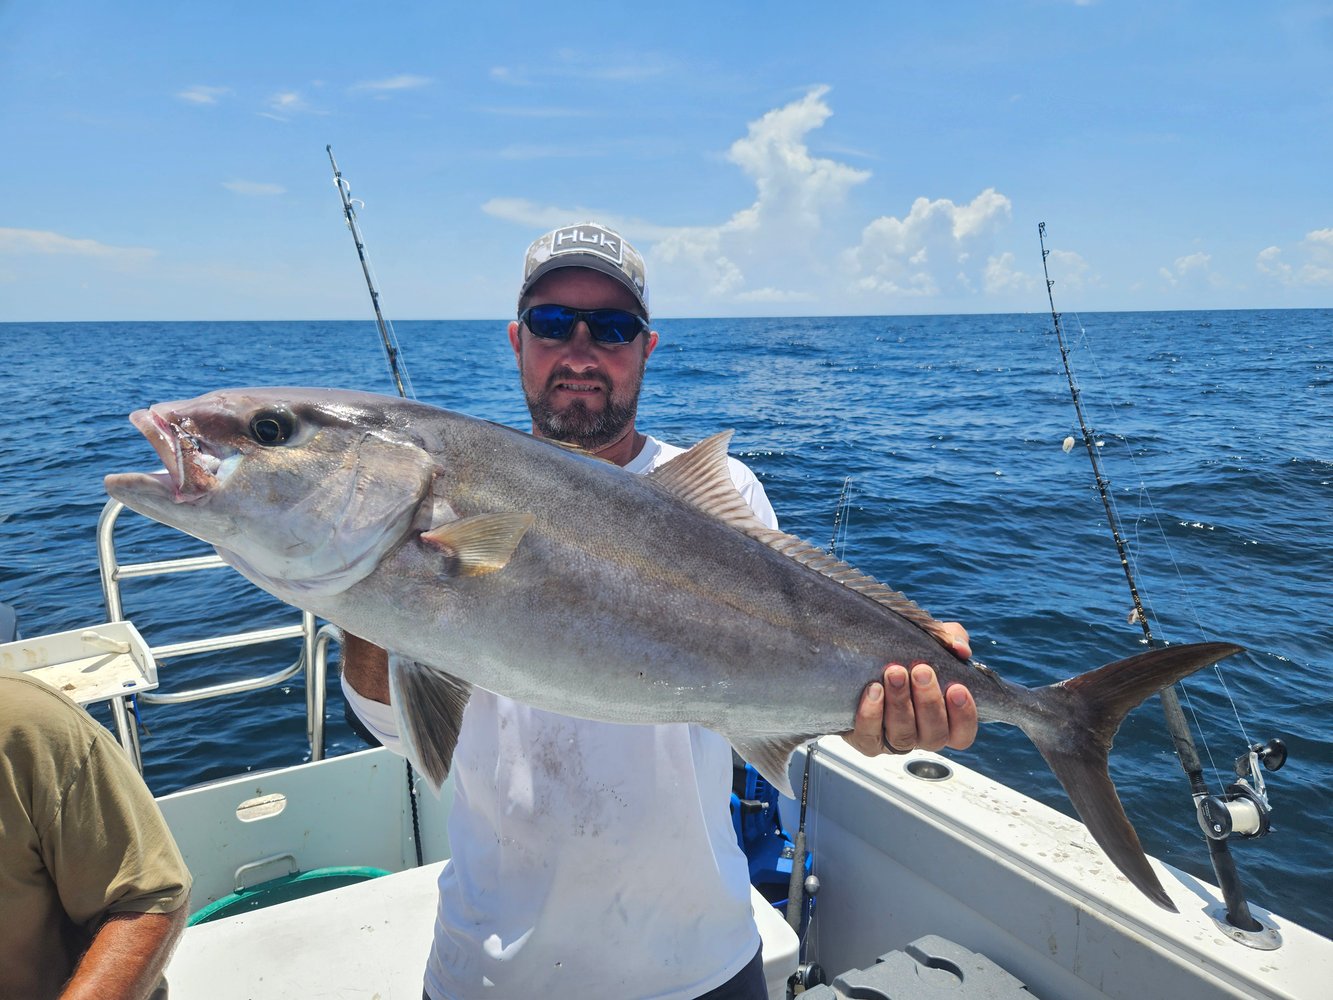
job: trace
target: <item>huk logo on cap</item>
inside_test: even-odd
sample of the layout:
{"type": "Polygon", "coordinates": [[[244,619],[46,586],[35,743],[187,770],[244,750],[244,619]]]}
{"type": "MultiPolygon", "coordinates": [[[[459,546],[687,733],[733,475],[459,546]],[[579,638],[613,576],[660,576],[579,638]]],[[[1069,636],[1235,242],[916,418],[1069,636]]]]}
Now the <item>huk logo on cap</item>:
{"type": "Polygon", "coordinates": [[[567,253],[591,253],[602,257],[619,266],[623,263],[622,243],[618,234],[594,225],[580,225],[555,230],[551,235],[551,257],[567,253]]]}

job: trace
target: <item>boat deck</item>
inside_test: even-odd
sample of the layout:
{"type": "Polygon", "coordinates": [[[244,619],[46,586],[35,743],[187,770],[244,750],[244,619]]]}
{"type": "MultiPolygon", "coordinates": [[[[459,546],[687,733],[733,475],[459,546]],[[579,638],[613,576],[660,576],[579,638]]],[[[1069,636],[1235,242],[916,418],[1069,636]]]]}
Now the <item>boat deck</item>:
{"type": "Polygon", "coordinates": [[[378,998],[382,1000],[421,1000],[423,971],[432,939],[437,896],[436,884],[443,861],[285,903],[193,926],[185,935],[166,973],[172,996],[210,1000],[273,1000],[280,998],[378,998]]]}
{"type": "MultiPolygon", "coordinates": [[[[166,973],[172,995],[198,1000],[289,1000],[297,996],[311,1000],[419,1000],[422,994],[422,977],[433,935],[437,898],[437,880],[445,862],[436,862],[308,897],[194,926],[185,935],[166,973]]],[[[772,1000],[783,1000],[787,979],[797,966],[797,937],[772,907],[753,891],[752,902],[764,942],[765,971],[772,1000]]]]}

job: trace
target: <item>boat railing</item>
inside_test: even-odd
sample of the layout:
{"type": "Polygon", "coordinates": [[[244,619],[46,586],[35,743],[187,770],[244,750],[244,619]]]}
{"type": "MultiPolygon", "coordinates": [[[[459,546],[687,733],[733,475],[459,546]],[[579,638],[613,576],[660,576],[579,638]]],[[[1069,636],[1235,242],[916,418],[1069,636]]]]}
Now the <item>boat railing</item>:
{"type": "MultiPolygon", "coordinates": [[[[148,704],[179,704],[229,696],[281,685],[304,673],[308,739],[312,761],[324,757],[324,718],[328,644],[341,638],[339,630],[333,625],[318,626],[315,616],[303,611],[299,623],[295,624],[212,636],[149,647],[155,662],[192,655],[300,638],[303,644],[297,662],[277,672],[170,692],[140,691],[135,697],[148,704]]],[[[188,557],[137,563],[120,563],[115,552],[115,526],[125,505],[113,499],[106,503],[98,520],[97,539],[102,589],[109,621],[125,621],[121,592],[121,580],[207,570],[227,566],[218,555],[188,557]]],[[[124,708],[125,697],[111,699],[120,741],[142,772],[142,758],[137,731],[124,708]]]]}

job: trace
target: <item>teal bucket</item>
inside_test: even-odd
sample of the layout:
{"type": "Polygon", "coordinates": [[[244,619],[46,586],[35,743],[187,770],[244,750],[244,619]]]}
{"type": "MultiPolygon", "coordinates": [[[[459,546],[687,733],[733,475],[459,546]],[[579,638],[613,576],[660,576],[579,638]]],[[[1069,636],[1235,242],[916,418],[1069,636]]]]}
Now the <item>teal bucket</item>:
{"type": "Polygon", "coordinates": [[[204,906],[190,916],[186,925],[192,926],[244,913],[387,875],[388,871],[379,868],[359,866],[339,866],[289,874],[237,891],[204,906]]]}

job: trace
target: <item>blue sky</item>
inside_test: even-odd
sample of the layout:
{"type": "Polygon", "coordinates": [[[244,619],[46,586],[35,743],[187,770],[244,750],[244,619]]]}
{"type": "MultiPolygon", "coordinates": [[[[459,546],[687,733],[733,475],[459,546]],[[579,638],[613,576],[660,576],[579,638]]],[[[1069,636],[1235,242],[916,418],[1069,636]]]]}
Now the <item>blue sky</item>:
{"type": "Polygon", "coordinates": [[[324,151],[331,143],[353,195],[389,319],[503,317],[511,311],[523,247],[546,227],[592,217],[618,226],[647,256],[653,309],[658,316],[1029,312],[1045,308],[1036,223],[1047,222],[1058,304],[1064,311],[1333,306],[1333,7],[1326,3],[1143,2],[767,3],[209,3],[84,0],[0,0],[0,320],[364,318],[370,307],[324,151]]]}

